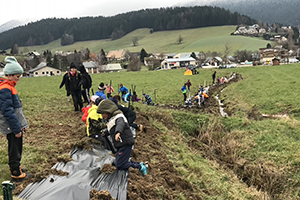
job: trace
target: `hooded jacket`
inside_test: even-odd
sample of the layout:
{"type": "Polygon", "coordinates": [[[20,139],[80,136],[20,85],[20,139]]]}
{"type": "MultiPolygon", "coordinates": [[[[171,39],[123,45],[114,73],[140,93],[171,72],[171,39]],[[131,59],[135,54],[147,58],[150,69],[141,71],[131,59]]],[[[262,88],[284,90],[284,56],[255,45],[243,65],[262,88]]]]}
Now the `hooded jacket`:
{"type": "Polygon", "coordinates": [[[92,84],[92,80],[90,76],[86,71],[85,67],[82,65],[80,65],[78,70],[80,71],[81,75],[81,84],[83,88],[91,88],[92,84]]]}
{"type": "Polygon", "coordinates": [[[16,81],[10,81],[4,78],[0,78],[0,130],[3,135],[9,134],[11,133],[18,134],[22,131],[20,130],[29,126],[26,120],[23,112],[23,108],[15,87],[17,83],[16,81]]]}
{"type": "Polygon", "coordinates": [[[99,107],[95,105],[92,105],[87,112],[88,112],[88,115],[86,120],[87,126],[87,136],[90,136],[95,134],[99,134],[101,132],[102,128],[106,128],[104,127],[102,127],[102,115],[97,113],[97,109],[99,107]]]}
{"type": "Polygon", "coordinates": [[[129,146],[133,145],[135,141],[134,140],[133,135],[129,127],[129,125],[126,118],[122,112],[122,111],[118,109],[118,108],[113,101],[109,100],[103,100],[99,105],[97,111],[97,113],[102,114],[106,113],[111,115],[107,124],[107,127],[108,131],[112,137],[115,148],[119,149],[120,148],[124,146],[129,146]],[[116,141],[114,136],[118,133],[120,133],[120,138],[121,136],[122,141],[116,141]]]}

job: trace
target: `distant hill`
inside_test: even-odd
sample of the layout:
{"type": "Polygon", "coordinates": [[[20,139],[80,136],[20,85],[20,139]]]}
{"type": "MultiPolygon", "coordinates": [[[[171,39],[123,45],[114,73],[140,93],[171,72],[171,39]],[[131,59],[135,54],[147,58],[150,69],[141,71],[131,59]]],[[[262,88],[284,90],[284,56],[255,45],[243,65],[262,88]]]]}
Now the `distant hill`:
{"type": "Polygon", "coordinates": [[[0,33],[7,31],[16,27],[25,25],[27,23],[24,21],[16,20],[12,20],[10,21],[5,23],[0,26],[0,33]]]}
{"type": "Polygon", "coordinates": [[[225,45],[229,45],[230,49],[229,55],[233,55],[235,51],[240,50],[258,51],[261,48],[266,47],[268,43],[274,44],[272,42],[255,37],[234,36],[230,34],[236,30],[236,26],[218,26],[216,27],[208,27],[191,29],[167,31],[158,31],[151,34],[149,29],[138,29],[117,40],[98,40],[77,42],[71,45],[61,46],[60,39],[45,45],[22,47],[19,48],[19,52],[24,53],[35,50],[41,53],[44,51],[49,50],[53,53],[56,51],[72,52],[75,50],[79,51],[87,48],[94,53],[99,53],[102,48],[106,52],[113,50],[124,49],[133,52],[140,52],[143,47],[148,53],[174,53],[197,52],[203,51],[204,52],[215,52],[224,53],[225,45]],[[134,46],[132,41],[133,37],[138,39],[136,47],[134,46]],[[178,40],[179,34],[183,39],[182,43],[178,44],[178,40]]]}
{"type": "Polygon", "coordinates": [[[300,25],[300,14],[299,10],[300,6],[300,0],[269,0],[265,1],[257,0],[229,0],[231,1],[223,0],[211,0],[207,1],[199,0],[195,0],[189,3],[182,3],[183,6],[193,6],[197,5],[204,6],[204,5],[211,6],[216,6],[228,9],[233,12],[237,12],[248,16],[254,19],[269,23],[269,24],[276,23],[280,23],[284,25],[291,25],[295,26],[300,25]]]}
{"type": "Polygon", "coordinates": [[[50,19],[45,19],[34,23],[30,23],[25,26],[18,27],[0,34],[0,49],[6,49],[10,48],[14,45],[23,46],[44,45],[61,38],[61,45],[67,45],[82,41],[108,39],[117,39],[137,29],[144,28],[150,28],[152,32],[170,30],[179,30],[203,27],[214,26],[231,25],[246,24],[250,25],[256,22],[256,21],[247,16],[238,14],[237,12],[233,13],[223,8],[207,6],[197,6],[193,7],[180,7],[170,8],[150,9],[135,11],[117,15],[112,17],[87,17],[67,19],[58,19],[54,18],[50,19]]]}

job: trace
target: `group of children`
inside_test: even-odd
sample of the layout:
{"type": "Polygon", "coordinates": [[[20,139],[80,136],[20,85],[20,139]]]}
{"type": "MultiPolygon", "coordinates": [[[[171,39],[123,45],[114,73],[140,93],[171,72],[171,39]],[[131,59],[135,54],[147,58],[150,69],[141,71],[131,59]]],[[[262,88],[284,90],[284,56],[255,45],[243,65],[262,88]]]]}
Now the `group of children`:
{"type": "MultiPolygon", "coordinates": [[[[67,95],[72,95],[75,111],[82,109],[83,113],[82,120],[86,122],[87,128],[87,135],[99,140],[110,137],[110,149],[114,148],[116,157],[115,161],[115,165],[118,170],[127,170],[131,167],[136,168],[141,172],[143,176],[147,174],[147,165],[141,162],[135,162],[130,160],[131,151],[135,142],[132,129],[137,129],[141,132],[145,131],[144,126],[135,124],[136,114],[132,109],[120,107],[116,101],[117,97],[108,99],[95,95],[88,99],[89,105],[83,108],[81,93],[81,88],[83,85],[83,76],[84,72],[78,73],[76,67],[73,62],[70,67],[70,71],[65,74],[60,88],[66,84],[67,95]]],[[[21,163],[23,144],[23,137],[28,127],[28,124],[24,115],[23,108],[15,87],[24,72],[23,68],[18,62],[16,58],[12,56],[5,57],[4,77],[0,77],[0,130],[2,134],[6,136],[8,143],[8,163],[10,170],[12,181],[22,181],[31,175],[26,172],[26,168],[21,167],[21,163]]],[[[100,84],[98,89],[101,91],[104,85],[100,84]]],[[[110,95],[113,90],[108,84],[110,95]]],[[[83,87],[89,87],[88,84],[83,87]]]]}
{"type": "Polygon", "coordinates": [[[187,106],[191,107],[195,104],[198,104],[199,106],[200,107],[205,105],[205,100],[209,98],[209,97],[205,92],[203,86],[199,86],[199,90],[197,92],[194,96],[189,96],[188,100],[187,97],[187,92],[190,92],[190,86],[192,85],[189,79],[188,79],[187,83],[185,83],[183,87],[181,89],[182,93],[184,97],[184,101],[187,106]]]}
{"type": "MultiPolygon", "coordinates": [[[[107,84],[105,88],[104,83],[100,83],[98,90],[90,99],[90,104],[82,109],[83,114],[82,119],[86,124],[86,128],[87,136],[95,139],[104,144],[105,148],[116,154],[115,165],[118,170],[128,170],[129,167],[137,168],[143,175],[147,175],[147,165],[141,162],[130,161],[130,156],[136,137],[136,131],[139,131],[139,133],[146,132],[146,129],[143,125],[135,123],[136,117],[135,111],[120,104],[122,98],[118,95],[110,96],[114,89],[107,84]],[[107,98],[104,92],[108,86],[110,88],[107,98]]],[[[127,88],[120,84],[121,87],[119,91],[122,92],[122,90],[126,91],[127,88]]],[[[124,92],[124,95],[129,94],[124,92]]]]}

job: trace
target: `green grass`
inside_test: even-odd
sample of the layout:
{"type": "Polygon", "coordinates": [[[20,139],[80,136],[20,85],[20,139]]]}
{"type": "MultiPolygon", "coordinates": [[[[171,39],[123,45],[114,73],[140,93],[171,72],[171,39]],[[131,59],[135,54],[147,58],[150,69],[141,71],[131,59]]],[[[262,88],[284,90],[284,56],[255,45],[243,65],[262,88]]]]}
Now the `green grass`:
{"type": "Polygon", "coordinates": [[[266,46],[270,41],[263,40],[263,39],[239,36],[231,36],[230,34],[236,30],[236,26],[220,26],[218,27],[210,27],[191,29],[171,31],[161,31],[150,34],[150,29],[139,29],[132,32],[117,40],[112,41],[108,39],[104,40],[91,41],[77,42],[72,45],[64,46],[60,46],[60,39],[45,45],[25,47],[19,47],[19,51],[24,53],[35,50],[39,52],[46,50],[50,50],[54,53],[56,51],[75,51],[84,50],[88,47],[91,52],[98,53],[102,48],[106,52],[113,50],[123,49],[128,50],[131,52],[140,52],[143,47],[148,53],[168,53],[191,52],[198,52],[200,51],[209,52],[207,51],[224,53],[224,48],[227,43],[230,48],[230,54],[233,54],[237,50],[252,50],[254,51],[266,46]],[[132,39],[136,37],[138,38],[138,46],[133,47],[132,39]],[[180,34],[184,41],[180,44],[176,43],[180,34]]]}
{"type": "MultiPolygon", "coordinates": [[[[150,122],[163,133],[161,139],[168,147],[167,152],[170,159],[178,171],[186,180],[195,185],[202,191],[205,199],[258,199],[266,194],[260,191],[256,191],[254,187],[249,188],[229,169],[220,164],[217,159],[207,159],[208,155],[203,152],[203,143],[198,141],[194,145],[194,149],[188,145],[190,140],[206,134],[212,139],[211,150],[214,154],[214,145],[226,151],[224,156],[229,156],[233,162],[240,159],[245,161],[254,168],[261,165],[265,167],[272,166],[275,174],[286,176],[291,184],[285,187],[281,194],[277,195],[278,199],[298,199],[299,186],[296,185],[300,180],[300,152],[299,148],[300,140],[299,102],[298,98],[300,81],[297,72],[300,67],[299,63],[291,65],[271,66],[260,66],[217,70],[217,76],[223,76],[228,75],[234,71],[242,75],[243,79],[228,86],[221,95],[225,106],[232,111],[232,116],[224,118],[210,114],[195,114],[183,111],[165,111],[155,107],[135,103],[134,105],[141,111],[152,115],[156,112],[166,115],[174,120],[174,130],[167,129],[163,122],[150,118],[150,122]],[[286,119],[276,119],[254,120],[247,116],[254,107],[260,113],[274,114],[283,113],[290,116],[286,119]],[[209,194],[204,192],[209,190],[209,194]]],[[[108,83],[112,80],[112,86],[117,90],[120,82],[130,89],[132,85],[137,85],[136,90],[139,97],[145,92],[150,94],[155,101],[160,104],[182,104],[182,95],[180,88],[189,78],[192,84],[191,93],[195,93],[200,85],[211,82],[211,75],[214,70],[206,69],[199,69],[200,75],[184,76],[184,69],[177,70],[129,72],[98,74],[91,74],[95,93],[100,82],[108,83]],[[155,99],[154,90],[157,94],[155,99]]],[[[45,125],[57,126],[59,122],[55,119],[42,120],[50,114],[54,115],[58,113],[72,111],[72,105],[66,101],[64,88],[58,88],[62,79],[60,76],[52,77],[22,78],[16,86],[23,105],[26,116],[33,127],[38,128],[43,132],[51,131],[45,125]]],[[[35,162],[43,162],[42,154],[48,151],[55,151],[55,144],[50,143],[42,147],[25,146],[23,160],[29,166],[35,162]]],[[[7,161],[7,142],[5,137],[0,137],[0,181],[9,179],[7,161]]],[[[164,194],[164,188],[157,188],[157,194],[164,194]]],[[[184,199],[184,193],[181,198],[184,199]]]]}

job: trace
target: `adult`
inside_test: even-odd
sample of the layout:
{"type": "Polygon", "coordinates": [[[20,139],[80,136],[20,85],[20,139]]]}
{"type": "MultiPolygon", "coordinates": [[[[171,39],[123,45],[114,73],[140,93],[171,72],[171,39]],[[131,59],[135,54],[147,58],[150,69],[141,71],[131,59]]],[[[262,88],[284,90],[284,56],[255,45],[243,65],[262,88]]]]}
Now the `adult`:
{"type": "Polygon", "coordinates": [[[68,73],[69,73],[67,70],[63,77],[62,81],[59,87],[60,90],[65,84],[65,87],[68,101],[70,101],[70,94],[71,96],[70,88],[68,88],[66,82],[68,78],[68,73]]]}
{"type": "Polygon", "coordinates": [[[121,83],[120,82],[120,87],[118,93],[122,92],[121,93],[121,98],[125,103],[125,95],[130,91],[121,83]]]}
{"type": "Polygon", "coordinates": [[[103,98],[103,99],[107,99],[107,98],[104,92],[106,88],[103,82],[101,82],[98,87],[98,91],[94,94],[96,95],[103,98]]]}
{"type": "Polygon", "coordinates": [[[84,102],[82,103],[90,103],[90,97],[89,92],[92,85],[92,81],[91,76],[87,73],[85,68],[83,64],[80,64],[79,66],[79,70],[81,74],[81,79],[82,91],[81,91],[83,99],[84,99],[84,102]]]}
{"type": "Polygon", "coordinates": [[[68,77],[66,83],[67,87],[71,89],[70,90],[72,96],[75,112],[78,112],[82,110],[83,106],[81,95],[81,84],[80,86],[81,80],[81,76],[77,71],[77,69],[74,63],[72,62],[70,65],[70,70],[68,73],[68,77]]]}
{"type": "Polygon", "coordinates": [[[115,103],[110,100],[104,100],[100,102],[97,111],[97,113],[101,114],[103,118],[107,121],[107,130],[106,134],[111,134],[113,142],[115,148],[117,149],[115,161],[116,168],[119,170],[128,170],[130,167],[138,169],[143,176],[147,174],[147,169],[143,162],[135,162],[129,159],[132,151],[132,148],[135,142],[127,120],[123,113],[118,108],[115,103]]]}
{"type": "Polygon", "coordinates": [[[24,173],[20,164],[22,155],[23,143],[23,136],[26,131],[28,124],[24,116],[23,108],[15,87],[20,78],[23,73],[23,69],[14,57],[9,56],[5,58],[6,64],[4,68],[4,78],[0,78],[0,130],[3,135],[6,135],[8,142],[8,164],[10,168],[11,173],[11,177],[13,181],[21,181],[27,177],[26,173],[24,173]]]}
{"type": "Polygon", "coordinates": [[[214,71],[213,75],[212,73],[213,85],[215,83],[216,75],[216,71],[214,71]]]}

